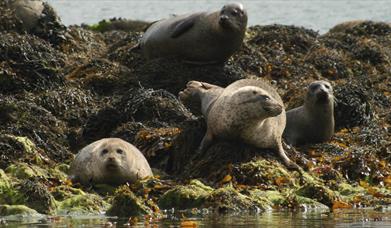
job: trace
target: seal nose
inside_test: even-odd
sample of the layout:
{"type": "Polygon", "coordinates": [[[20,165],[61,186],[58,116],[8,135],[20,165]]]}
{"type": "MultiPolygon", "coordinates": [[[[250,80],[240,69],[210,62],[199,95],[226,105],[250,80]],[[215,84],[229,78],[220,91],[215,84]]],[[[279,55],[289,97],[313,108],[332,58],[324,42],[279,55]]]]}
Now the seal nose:
{"type": "Polygon", "coordinates": [[[116,159],[113,157],[109,157],[108,160],[112,162],[113,161],[116,159]]]}
{"type": "Polygon", "coordinates": [[[220,18],[219,23],[222,24],[226,23],[228,21],[229,17],[226,15],[221,15],[220,18]]]}
{"type": "Polygon", "coordinates": [[[263,109],[271,115],[269,116],[275,116],[279,115],[282,111],[283,110],[281,105],[277,104],[269,104],[271,105],[264,106],[263,109]]]}
{"type": "Polygon", "coordinates": [[[317,94],[316,96],[319,101],[323,102],[328,100],[328,92],[323,89],[320,89],[317,94]]]}

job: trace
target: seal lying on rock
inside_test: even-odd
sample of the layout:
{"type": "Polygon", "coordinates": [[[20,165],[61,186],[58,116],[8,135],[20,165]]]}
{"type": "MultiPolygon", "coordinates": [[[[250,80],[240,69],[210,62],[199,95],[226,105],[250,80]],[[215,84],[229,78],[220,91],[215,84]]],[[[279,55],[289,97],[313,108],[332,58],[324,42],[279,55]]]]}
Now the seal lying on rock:
{"type": "Polygon", "coordinates": [[[42,0],[9,0],[8,2],[9,8],[13,9],[15,11],[15,15],[22,21],[24,28],[27,32],[33,30],[38,23],[44,9],[44,4],[42,0]]]}
{"type": "Polygon", "coordinates": [[[140,41],[138,46],[142,51],[145,57],[148,59],[163,57],[178,57],[188,62],[200,64],[207,64],[218,63],[226,61],[233,53],[239,49],[243,41],[247,24],[247,14],[242,4],[236,3],[225,5],[220,11],[214,12],[201,12],[190,14],[175,16],[155,22],[147,29],[140,41]]]}
{"type": "Polygon", "coordinates": [[[239,139],[258,148],[269,148],[277,150],[280,157],[288,168],[295,169],[299,169],[298,166],[287,157],[282,146],[281,140],[286,122],[285,112],[282,100],[276,90],[264,80],[244,79],[235,82],[224,89],[220,87],[203,82],[191,81],[187,84],[187,88],[178,94],[182,101],[193,97],[201,99],[202,112],[207,122],[207,131],[203,139],[199,148],[203,152],[211,143],[214,138],[239,139]]]}
{"type": "Polygon", "coordinates": [[[153,175],[150,167],[147,161],[141,152],[135,147],[129,143],[119,138],[104,138],[88,145],[79,152],[72,163],[70,169],[70,176],[73,182],[79,182],[84,185],[97,184],[106,184],[117,185],[138,180],[153,175]]]}
{"type": "Polygon", "coordinates": [[[326,141],[330,139],[334,133],[334,99],[332,86],[326,81],[315,81],[310,84],[307,89],[307,93],[305,98],[304,105],[287,111],[287,124],[283,136],[288,144],[295,145],[309,143],[317,143],[326,141]]]}

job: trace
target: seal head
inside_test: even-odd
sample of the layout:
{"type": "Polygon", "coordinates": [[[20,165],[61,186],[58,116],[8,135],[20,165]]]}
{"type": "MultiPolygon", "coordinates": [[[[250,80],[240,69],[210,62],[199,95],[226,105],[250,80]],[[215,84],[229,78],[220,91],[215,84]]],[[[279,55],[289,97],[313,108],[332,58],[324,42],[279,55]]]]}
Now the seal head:
{"type": "Polygon", "coordinates": [[[264,117],[264,118],[277,116],[282,113],[283,107],[276,101],[264,90],[254,86],[246,86],[239,89],[233,94],[232,98],[233,102],[237,103],[240,106],[245,110],[255,109],[259,112],[253,112],[260,117],[264,117]]]}
{"type": "Polygon", "coordinates": [[[246,11],[241,3],[234,3],[232,4],[224,5],[220,12],[219,21],[220,26],[225,29],[231,29],[236,31],[240,31],[244,28],[246,28],[248,18],[247,15],[247,11],[246,11]]]}

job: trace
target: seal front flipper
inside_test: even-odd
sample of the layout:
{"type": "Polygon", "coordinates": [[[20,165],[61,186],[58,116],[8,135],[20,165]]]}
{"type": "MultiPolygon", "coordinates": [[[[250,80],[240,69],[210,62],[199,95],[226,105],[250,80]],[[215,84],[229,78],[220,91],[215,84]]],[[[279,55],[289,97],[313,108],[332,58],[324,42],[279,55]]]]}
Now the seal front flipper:
{"type": "Polygon", "coordinates": [[[173,26],[175,27],[170,37],[172,38],[176,38],[180,36],[186,32],[194,26],[196,19],[197,21],[201,14],[202,13],[197,13],[199,14],[193,14],[183,19],[176,22],[173,26]]]}

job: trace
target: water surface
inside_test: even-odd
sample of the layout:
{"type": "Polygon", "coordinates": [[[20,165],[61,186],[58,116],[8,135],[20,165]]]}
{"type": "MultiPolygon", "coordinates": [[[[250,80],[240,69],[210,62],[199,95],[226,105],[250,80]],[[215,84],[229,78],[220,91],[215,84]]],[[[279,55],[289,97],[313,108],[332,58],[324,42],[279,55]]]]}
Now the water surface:
{"type": "Polygon", "coordinates": [[[87,23],[96,23],[102,19],[116,17],[152,21],[167,17],[171,14],[179,14],[203,10],[216,10],[226,3],[235,2],[242,2],[248,11],[249,17],[249,24],[253,25],[257,24],[262,25],[275,23],[302,26],[313,29],[322,33],[338,23],[350,20],[365,19],[379,21],[387,21],[391,22],[391,2],[387,0],[281,0],[188,0],[81,0],[47,0],[57,10],[65,25],[87,23]]]}
{"type": "MultiPolygon", "coordinates": [[[[228,215],[224,216],[220,215],[210,214],[199,215],[187,218],[178,219],[177,217],[171,216],[157,220],[151,220],[148,222],[141,220],[133,227],[186,227],[182,225],[193,225],[197,227],[296,227],[306,227],[310,228],[323,227],[391,227],[391,210],[381,212],[370,209],[353,209],[351,210],[338,210],[333,213],[315,210],[304,212],[291,212],[286,211],[281,212],[269,211],[261,214],[251,215],[228,215]]],[[[57,216],[47,217],[43,216],[31,217],[12,216],[3,218],[6,220],[8,227],[42,227],[46,226],[55,227],[90,227],[116,225],[116,227],[126,227],[127,219],[120,219],[111,217],[97,216],[57,216]]]]}

